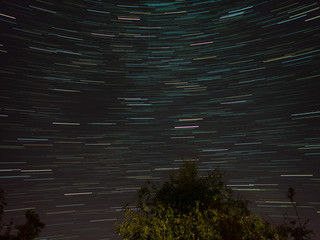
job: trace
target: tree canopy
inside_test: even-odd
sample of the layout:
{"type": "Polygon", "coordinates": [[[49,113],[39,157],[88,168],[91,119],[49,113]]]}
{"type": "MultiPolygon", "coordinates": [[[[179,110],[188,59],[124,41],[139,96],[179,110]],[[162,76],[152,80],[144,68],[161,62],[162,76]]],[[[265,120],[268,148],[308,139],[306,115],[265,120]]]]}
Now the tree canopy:
{"type": "Polygon", "coordinates": [[[194,207],[197,201],[200,203],[200,208],[218,209],[225,213],[230,213],[233,211],[239,211],[243,214],[247,215],[249,212],[247,208],[247,202],[234,195],[230,187],[228,187],[224,184],[223,177],[224,174],[218,170],[213,171],[206,176],[200,177],[198,171],[196,164],[193,162],[186,162],[182,168],[177,172],[171,172],[170,179],[169,181],[164,183],[158,191],[153,184],[149,182],[139,191],[139,207],[145,205],[150,206],[154,206],[159,203],[164,205],[166,207],[170,206],[180,212],[186,213],[187,212],[194,207]]]}
{"type": "Polygon", "coordinates": [[[232,189],[226,186],[223,180],[223,174],[217,170],[205,176],[199,176],[197,167],[194,162],[186,162],[178,172],[173,172],[170,176],[170,180],[162,185],[158,190],[155,185],[149,182],[139,191],[138,198],[138,212],[127,208],[125,210],[125,219],[116,229],[117,234],[127,240],[147,240],[151,239],[184,240],[194,239],[201,240],[216,240],[220,239],[227,240],[260,240],[275,239],[276,235],[274,230],[269,223],[264,223],[260,217],[250,214],[247,205],[247,201],[242,200],[232,192],[232,189]]]}
{"type": "Polygon", "coordinates": [[[247,207],[248,201],[242,199],[237,195],[235,195],[230,187],[226,186],[223,180],[224,174],[217,169],[205,176],[199,176],[196,163],[192,162],[185,162],[183,166],[177,171],[171,172],[169,181],[165,182],[159,187],[149,181],[142,187],[138,193],[138,198],[137,211],[124,207],[125,218],[122,223],[116,226],[116,233],[125,240],[151,240],[155,239],[172,240],[263,240],[307,240],[311,239],[312,231],[307,228],[308,220],[302,224],[297,208],[296,204],[293,199],[295,194],[294,188],[289,188],[287,196],[290,200],[295,210],[298,221],[294,220],[290,220],[278,225],[272,225],[268,222],[264,222],[259,216],[251,214],[247,207]]]}

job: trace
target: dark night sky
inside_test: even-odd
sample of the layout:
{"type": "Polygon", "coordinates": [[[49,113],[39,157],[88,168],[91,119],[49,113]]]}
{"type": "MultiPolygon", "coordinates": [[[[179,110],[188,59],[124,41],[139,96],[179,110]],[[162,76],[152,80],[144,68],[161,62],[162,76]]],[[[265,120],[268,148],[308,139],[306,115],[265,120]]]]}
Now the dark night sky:
{"type": "Polygon", "coordinates": [[[287,187],[296,188],[298,209],[303,219],[311,219],[310,226],[320,236],[316,226],[320,221],[320,162],[319,102],[320,50],[320,7],[318,1],[267,1],[250,0],[242,1],[209,0],[171,1],[101,1],[95,0],[35,1],[1,0],[0,13],[1,34],[0,41],[1,76],[0,97],[1,151],[0,166],[0,186],[7,191],[8,206],[5,215],[20,221],[26,209],[35,209],[47,226],[40,239],[44,240],[77,239],[115,239],[112,226],[123,217],[119,210],[128,201],[132,203],[137,189],[148,179],[160,182],[168,177],[168,169],[181,167],[182,159],[197,159],[201,173],[220,167],[226,174],[226,182],[237,192],[251,200],[250,208],[268,221],[282,222],[283,216],[295,216],[286,196],[287,187]]]}

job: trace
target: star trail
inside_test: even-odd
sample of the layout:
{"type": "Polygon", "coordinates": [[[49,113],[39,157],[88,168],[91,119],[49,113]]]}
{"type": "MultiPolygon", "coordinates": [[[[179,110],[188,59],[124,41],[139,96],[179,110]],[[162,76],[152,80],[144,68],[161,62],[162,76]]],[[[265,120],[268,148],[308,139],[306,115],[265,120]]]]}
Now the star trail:
{"type": "Polygon", "coordinates": [[[316,0],[306,1],[247,0],[241,1],[220,0],[132,1],[66,0],[57,2],[40,0],[26,1],[1,1],[0,14],[1,33],[0,42],[1,76],[0,99],[1,151],[0,168],[0,185],[7,193],[6,219],[14,218],[16,222],[22,221],[25,210],[34,209],[47,225],[39,240],[77,239],[118,239],[113,232],[115,223],[123,218],[121,209],[128,201],[130,207],[134,207],[135,194],[147,179],[159,183],[167,179],[169,170],[179,168],[185,158],[198,161],[199,171],[204,174],[218,167],[226,173],[226,182],[235,191],[251,201],[250,209],[266,220],[281,223],[286,216],[295,217],[294,211],[286,196],[287,188],[294,187],[297,193],[296,201],[303,220],[310,219],[309,225],[319,238],[320,232],[316,227],[320,222],[320,130],[320,100],[319,96],[320,82],[320,5],[316,0]]]}

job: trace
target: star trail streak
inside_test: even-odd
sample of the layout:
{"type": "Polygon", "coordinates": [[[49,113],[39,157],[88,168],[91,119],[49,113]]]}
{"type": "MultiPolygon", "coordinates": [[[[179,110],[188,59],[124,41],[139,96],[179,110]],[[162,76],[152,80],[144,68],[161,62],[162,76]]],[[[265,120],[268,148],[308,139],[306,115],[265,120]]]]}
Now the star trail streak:
{"type": "Polygon", "coordinates": [[[226,171],[226,182],[233,189],[251,201],[250,209],[269,221],[281,222],[284,216],[295,216],[286,196],[287,188],[294,187],[297,193],[297,205],[302,219],[310,218],[310,227],[316,232],[315,239],[319,238],[320,206],[320,165],[319,160],[320,150],[320,100],[319,96],[320,82],[320,6],[318,1],[298,1],[255,0],[125,1],[71,0],[60,2],[37,0],[30,1],[12,0],[0,2],[0,56],[1,60],[0,115],[1,135],[0,186],[7,191],[6,219],[22,219],[24,211],[34,209],[47,226],[40,238],[49,240],[76,239],[117,239],[113,231],[115,223],[123,218],[120,210],[128,201],[131,208],[135,208],[134,196],[146,180],[160,182],[168,178],[168,171],[179,168],[185,159],[198,161],[201,175],[216,168],[226,171]]]}

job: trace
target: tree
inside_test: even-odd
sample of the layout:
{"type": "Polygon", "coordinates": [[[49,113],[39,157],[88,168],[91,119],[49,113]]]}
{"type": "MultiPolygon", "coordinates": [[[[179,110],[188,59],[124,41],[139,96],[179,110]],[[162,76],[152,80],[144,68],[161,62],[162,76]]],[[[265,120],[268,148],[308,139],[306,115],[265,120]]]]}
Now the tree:
{"type": "Polygon", "coordinates": [[[152,183],[148,182],[139,192],[139,199],[138,206],[140,207],[144,205],[152,206],[159,202],[165,206],[171,205],[174,208],[184,213],[188,211],[191,208],[195,206],[196,201],[200,202],[202,207],[219,209],[227,213],[233,210],[239,211],[243,214],[248,214],[247,202],[239,198],[239,196],[235,197],[230,187],[225,186],[223,179],[224,174],[218,170],[216,170],[203,177],[199,177],[197,167],[195,163],[190,161],[185,163],[181,169],[177,172],[171,172],[169,182],[165,182],[158,191],[152,183]]]}
{"type": "Polygon", "coordinates": [[[275,233],[273,228],[268,223],[264,223],[258,216],[251,215],[247,207],[247,202],[234,195],[231,188],[227,187],[223,181],[223,174],[217,170],[204,177],[199,176],[196,164],[192,162],[186,162],[178,172],[171,173],[169,182],[165,182],[159,189],[153,184],[149,182],[139,191],[138,198],[138,212],[125,208],[125,218],[122,224],[117,225],[116,232],[126,240],[173,239],[187,240],[191,239],[204,240],[214,240],[218,239],[229,240],[260,240],[275,239],[275,233]]]}
{"type": "Polygon", "coordinates": [[[126,218],[124,222],[118,229],[118,234],[127,240],[149,240],[154,239],[165,240],[182,239],[221,240],[236,239],[257,240],[262,240],[273,239],[274,235],[270,226],[263,223],[259,217],[251,215],[252,216],[240,216],[236,214],[225,214],[215,209],[201,210],[200,203],[196,201],[196,206],[190,209],[190,212],[186,213],[182,213],[170,207],[165,208],[163,205],[159,204],[155,206],[152,214],[147,215],[143,212],[135,213],[127,208],[125,215],[126,218]]]}
{"type": "Polygon", "coordinates": [[[2,222],[4,210],[4,207],[7,205],[5,201],[5,196],[4,192],[0,187],[0,240],[33,240],[37,238],[40,234],[45,225],[44,223],[40,221],[40,219],[38,215],[35,211],[31,210],[29,210],[25,213],[26,221],[24,224],[15,226],[17,233],[15,234],[12,233],[13,223],[12,219],[9,224],[3,224],[2,222]],[[4,233],[1,232],[4,230],[4,233]]]}
{"type": "Polygon", "coordinates": [[[287,197],[290,199],[291,203],[294,208],[297,218],[298,222],[295,220],[290,220],[287,222],[283,224],[276,226],[276,230],[278,234],[280,240],[285,240],[289,239],[296,240],[310,240],[313,233],[313,231],[307,228],[308,220],[306,221],[302,224],[301,221],[300,215],[299,215],[296,202],[294,201],[294,197],[296,193],[294,189],[290,187],[288,190],[287,197]]]}

